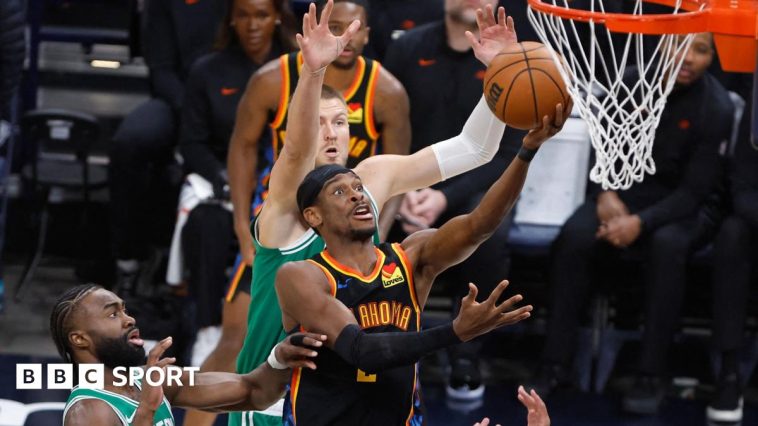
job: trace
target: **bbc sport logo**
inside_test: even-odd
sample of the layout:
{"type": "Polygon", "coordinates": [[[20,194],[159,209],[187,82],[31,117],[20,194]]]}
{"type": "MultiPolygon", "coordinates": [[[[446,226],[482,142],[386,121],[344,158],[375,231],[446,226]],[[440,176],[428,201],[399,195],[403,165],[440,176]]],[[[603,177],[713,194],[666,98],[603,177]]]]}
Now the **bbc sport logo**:
{"type": "MultiPolygon", "coordinates": [[[[199,367],[182,367],[169,365],[162,368],[153,366],[146,369],[142,367],[117,367],[112,370],[112,381],[110,385],[118,387],[127,385],[132,386],[138,381],[145,382],[151,386],[161,386],[165,384],[172,386],[195,386],[195,373],[199,371],[199,367]]],[[[74,385],[74,373],[73,364],[59,363],[61,364],[46,364],[46,389],[72,389],[74,385]]],[[[43,364],[16,364],[16,389],[43,389],[43,364]]],[[[77,384],[80,388],[91,389],[105,389],[105,366],[101,364],[78,364],[77,384]]]]}

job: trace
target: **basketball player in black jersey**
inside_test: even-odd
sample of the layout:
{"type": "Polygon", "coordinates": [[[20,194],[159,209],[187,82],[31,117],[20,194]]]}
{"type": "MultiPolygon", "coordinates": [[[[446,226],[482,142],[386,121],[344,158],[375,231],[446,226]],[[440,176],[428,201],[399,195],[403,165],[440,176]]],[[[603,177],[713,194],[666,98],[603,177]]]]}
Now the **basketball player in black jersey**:
{"type": "Polygon", "coordinates": [[[529,162],[541,144],[561,128],[566,117],[559,104],[554,123],[544,116],[541,128],[532,130],[525,138],[520,152],[471,213],[454,218],[440,228],[416,232],[399,244],[374,245],[375,218],[359,177],[351,170],[338,165],[322,166],[310,172],[298,188],[297,201],[304,220],[322,236],[328,248],[310,260],[284,264],[277,273],[276,284],[285,330],[298,328],[328,335],[326,347],[318,354],[316,371],[294,370],[291,387],[293,422],[308,425],[360,424],[364,425],[421,424],[423,419],[416,389],[416,362],[424,355],[438,349],[472,339],[497,327],[518,322],[529,317],[531,306],[512,309],[522,298],[519,294],[498,305],[497,300],[509,282],[502,281],[484,303],[476,303],[477,286],[469,283],[469,294],[463,299],[460,315],[450,324],[420,332],[420,315],[435,277],[441,272],[465,259],[490,236],[515,203],[525,180],[529,162]]]}

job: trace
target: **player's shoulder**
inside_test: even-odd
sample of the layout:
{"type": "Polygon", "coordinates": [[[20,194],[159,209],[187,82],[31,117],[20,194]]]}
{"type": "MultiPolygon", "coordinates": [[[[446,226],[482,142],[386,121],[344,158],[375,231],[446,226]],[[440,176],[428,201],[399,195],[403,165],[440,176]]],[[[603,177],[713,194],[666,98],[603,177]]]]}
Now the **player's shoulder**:
{"type": "Polygon", "coordinates": [[[69,407],[63,420],[63,425],[68,426],[89,425],[93,424],[106,426],[111,425],[121,425],[121,422],[109,404],[103,400],[95,398],[87,398],[75,402],[69,407]]]}
{"type": "Polygon", "coordinates": [[[283,276],[300,277],[304,275],[312,274],[313,271],[318,270],[318,268],[312,261],[305,259],[307,260],[302,260],[286,262],[279,268],[278,274],[283,276]]]}
{"type": "Polygon", "coordinates": [[[404,87],[397,77],[390,72],[387,68],[380,66],[377,76],[377,82],[376,89],[380,97],[381,96],[394,97],[398,96],[408,98],[404,87]]]}
{"type": "MultiPolygon", "coordinates": [[[[250,78],[250,84],[256,81],[261,81],[261,80],[266,82],[279,81],[281,74],[280,70],[281,68],[281,56],[271,60],[262,65],[250,78]]],[[[278,90],[278,87],[275,88],[278,90]]]]}

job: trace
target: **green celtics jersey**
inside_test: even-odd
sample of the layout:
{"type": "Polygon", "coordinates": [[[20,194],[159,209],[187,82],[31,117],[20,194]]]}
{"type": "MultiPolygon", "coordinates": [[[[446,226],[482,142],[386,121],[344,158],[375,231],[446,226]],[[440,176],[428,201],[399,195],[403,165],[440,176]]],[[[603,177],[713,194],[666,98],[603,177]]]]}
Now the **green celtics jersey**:
{"type": "MultiPolygon", "coordinates": [[[[98,399],[108,404],[120,420],[123,426],[130,426],[138,408],[139,402],[119,394],[105,390],[97,389],[87,389],[76,386],[73,389],[64,408],[63,419],[65,419],[67,412],[72,406],[80,401],[88,399],[98,399]]],[[[153,426],[174,426],[175,424],[170,404],[165,397],[155,414],[153,420],[153,426]]],[[[136,387],[140,387],[139,381],[136,387]]]]}
{"type": "MultiPolygon", "coordinates": [[[[250,295],[251,299],[248,315],[248,329],[243,346],[237,358],[237,372],[241,374],[249,373],[264,362],[275,345],[287,336],[282,324],[282,316],[275,288],[276,273],[284,263],[309,259],[324,250],[325,246],[324,240],[310,228],[293,244],[285,248],[267,248],[259,243],[254,224],[253,231],[256,254],[254,262],[252,283],[250,295]]],[[[229,413],[229,426],[266,425],[274,425],[281,426],[282,422],[281,404],[262,412],[237,412],[229,413]]],[[[377,207],[371,195],[366,191],[375,215],[375,221],[378,220],[377,207]]],[[[374,241],[379,244],[378,232],[374,234],[374,241]]]]}

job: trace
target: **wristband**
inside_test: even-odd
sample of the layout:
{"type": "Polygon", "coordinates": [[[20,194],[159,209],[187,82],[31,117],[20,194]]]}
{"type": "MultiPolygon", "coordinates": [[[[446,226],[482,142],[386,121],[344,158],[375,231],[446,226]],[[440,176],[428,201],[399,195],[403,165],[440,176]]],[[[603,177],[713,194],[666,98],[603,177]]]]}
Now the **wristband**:
{"type": "Polygon", "coordinates": [[[283,364],[277,360],[275,353],[278,343],[277,345],[273,347],[267,359],[267,363],[273,368],[279,370],[284,370],[289,368],[287,365],[283,364]]]}
{"type": "Polygon", "coordinates": [[[520,159],[528,163],[529,162],[533,159],[536,154],[538,150],[538,148],[534,149],[529,149],[523,146],[522,146],[519,151],[517,155],[520,159]]]}

